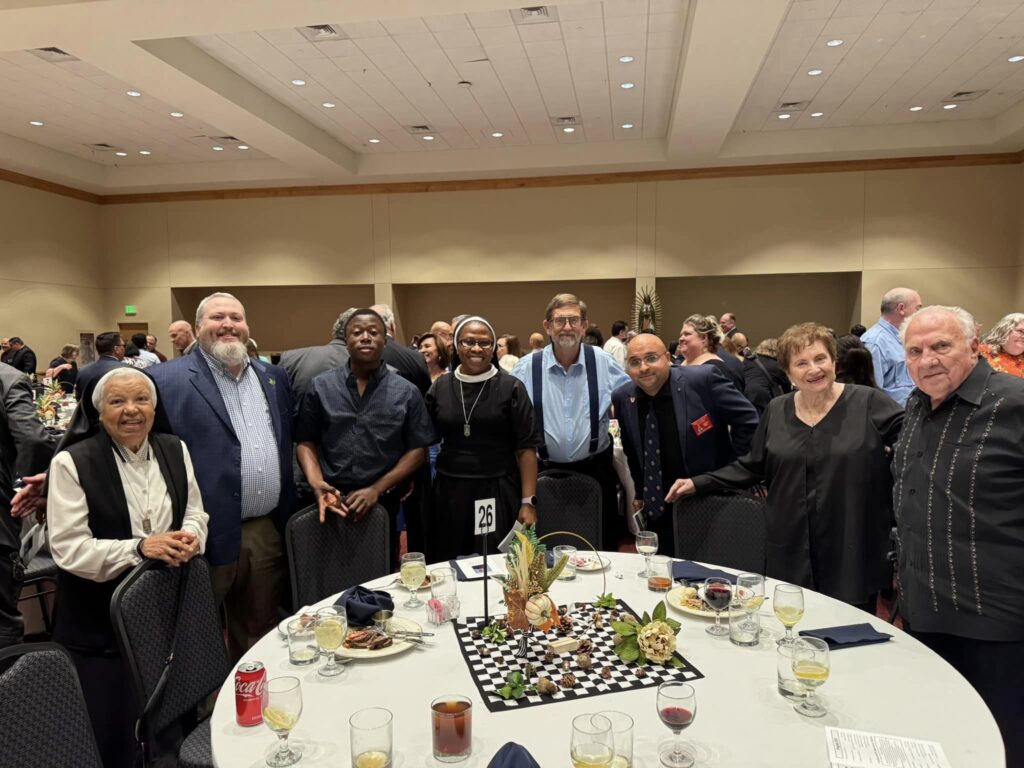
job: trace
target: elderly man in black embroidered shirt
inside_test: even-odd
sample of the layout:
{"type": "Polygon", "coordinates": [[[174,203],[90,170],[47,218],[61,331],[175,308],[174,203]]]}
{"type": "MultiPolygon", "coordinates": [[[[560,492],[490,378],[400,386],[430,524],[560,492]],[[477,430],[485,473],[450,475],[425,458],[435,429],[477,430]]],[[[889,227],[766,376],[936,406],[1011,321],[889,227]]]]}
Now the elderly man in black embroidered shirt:
{"type": "Polygon", "coordinates": [[[297,420],[295,436],[298,461],[317,498],[322,522],[328,512],[359,520],[378,503],[387,508],[391,524],[392,564],[397,565],[398,538],[396,525],[399,503],[408,488],[408,480],[426,458],[427,446],[437,441],[435,431],[419,389],[381,361],[387,332],[383,319],[371,309],[361,309],[352,314],[343,328],[350,359],[346,365],[315,376],[306,390],[297,420]]]}
{"type": "Polygon", "coordinates": [[[933,306],[918,311],[900,329],[909,373],[916,386],[908,399],[903,431],[894,456],[894,504],[899,536],[898,582],[901,610],[908,630],[956,668],[976,688],[998,722],[1007,751],[1007,765],[1024,766],[1024,508],[1021,484],[1024,473],[1024,380],[994,371],[979,357],[974,318],[961,308],[933,306]]]}

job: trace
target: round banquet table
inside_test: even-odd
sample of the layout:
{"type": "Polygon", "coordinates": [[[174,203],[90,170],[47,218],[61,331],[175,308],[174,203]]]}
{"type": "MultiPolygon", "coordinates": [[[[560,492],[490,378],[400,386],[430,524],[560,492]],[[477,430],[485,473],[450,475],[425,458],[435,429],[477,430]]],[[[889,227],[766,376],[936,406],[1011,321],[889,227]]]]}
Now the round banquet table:
{"type": "MultiPolygon", "coordinates": [[[[894,636],[889,642],[834,651],[831,655],[831,676],[818,693],[830,714],[816,720],[803,717],[777,692],[775,642],[784,628],[769,612],[775,580],[767,579],[765,606],[761,609],[762,643],[754,648],[742,648],[704,633],[710,621],[669,609],[669,615],[682,623],[676,649],[705,676],[695,681],[698,717],[682,736],[696,751],[699,766],[818,768],[826,765],[825,725],[941,742],[951,766],[1005,767],[1003,744],[995,721],[977,693],[958,672],[912,637],[883,621],[824,595],[804,589],[806,613],[796,630],[866,622],[894,636]]],[[[483,768],[507,740],[523,744],[544,768],[569,765],[570,722],[577,713],[622,710],[634,718],[634,767],[657,768],[657,744],[671,736],[656,713],[656,687],[613,693],[507,711],[489,712],[470,675],[451,624],[435,627],[426,622],[424,609],[402,609],[408,592],[391,586],[398,617],[411,618],[436,635],[427,644],[387,658],[351,661],[342,675],[328,680],[317,675],[315,666],[290,666],[285,642],[275,631],[262,638],[244,658],[264,662],[269,676],[296,675],[301,681],[304,708],[292,737],[306,750],[299,766],[350,766],[348,717],[359,708],[383,706],[394,712],[392,768],[437,767],[431,753],[430,701],[448,692],[468,695],[473,702],[473,755],[460,766],[483,768]]],[[[211,723],[214,763],[220,768],[264,766],[266,752],[277,739],[265,726],[242,728],[234,720],[233,671],[217,700],[211,723]]],[[[636,554],[604,553],[612,562],[606,573],[608,590],[639,613],[652,610],[662,596],[647,590],[645,581],[636,576],[643,559],[636,554]]],[[[602,588],[601,573],[578,573],[573,581],[557,581],[550,593],[557,603],[592,601],[602,588]]],[[[483,615],[483,585],[477,581],[458,583],[463,617],[483,615]]],[[[502,611],[500,586],[489,584],[490,612],[502,611]]],[[[366,584],[374,588],[395,581],[391,576],[366,584]]]]}

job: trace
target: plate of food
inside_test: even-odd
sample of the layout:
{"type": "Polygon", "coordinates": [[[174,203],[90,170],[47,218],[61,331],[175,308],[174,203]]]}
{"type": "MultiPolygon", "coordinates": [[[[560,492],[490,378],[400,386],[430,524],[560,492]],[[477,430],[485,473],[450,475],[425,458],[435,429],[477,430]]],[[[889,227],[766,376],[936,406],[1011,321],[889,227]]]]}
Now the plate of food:
{"type": "MultiPolygon", "coordinates": [[[[702,591],[695,587],[678,586],[667,593],[665,600],[669,606],[683,613],[704,618],[715,618],[715,612],[703,600],[701,595],[702,591]]],[[[745,612],[737,607],[727,610],[722,610],[720,615],[723,619],[732,616],[741,616],[745,612]]]]}
{"type": "Polygon", "coordinates": [[[408,650],[417,644],[414,633],[412,639],[406,639],[400,635],[392,635],[391,632],[419,633],[423,631],[421,625],[411,620],[397,617],[390,620],[388,626],[389,634],[374,628],[350,628],[343,644],[336,652],[336,656],[354,659],[375,659],[394,655],[408,650]]]}
{"type": "Polygon", "coordinates": [[[298,613],[285,619],[279,623],[278,628],[279,635],[284,639],[287,639],[287,627],[290,622],[295,619],[299,619],[303,621],[304,626],[311,629],[316,619],[316,610],[310,606],[306,606],[298,613]]]}
{"type": "Polygon", "coordinates": [[[592,552],[579,552],[571,558],[570,563],[577,572],[597,572],[606,569],[610,564],[610,560],[606,557],[597,554],[592,552]]]}

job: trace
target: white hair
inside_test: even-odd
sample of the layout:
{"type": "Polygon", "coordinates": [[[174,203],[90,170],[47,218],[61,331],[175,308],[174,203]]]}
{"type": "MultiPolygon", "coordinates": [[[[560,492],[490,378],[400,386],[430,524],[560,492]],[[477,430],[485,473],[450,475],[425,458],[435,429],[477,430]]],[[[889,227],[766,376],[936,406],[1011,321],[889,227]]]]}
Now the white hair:
{"type": "Polygon", "coordinates": [[[157,401],[157,392],[153,380],[139,369],[126,366],[113,369],[99,379],[93,391],[91,401],[97,412],[102,414],[102,409],[106,387],[112,381],[123,378],[139,378],[146,383],[149,390],[152,402],[155,408],[157,401]]]}
{"type": "Polygon", "coordinates": [[[233,295],[226,292],[216,292],[207,296],[201,300],[197,307],[196,314],[196,327],[199,326],[204,315],[206,306],[209,301],[219,298],[227,298],[242,303],[233,295]]]}
{"type": "Polygon", "coordinates": [[[906,345],[906,334],[911,323],[924,316],[939,315],[951,316],[957,323],[964,341],[969,344],[977,337],[977,329],[974,317],[961,307],[955,306],[931,305],[919,310],[905,320],[901,326],[899,332],[901,344],[906,345]]]}

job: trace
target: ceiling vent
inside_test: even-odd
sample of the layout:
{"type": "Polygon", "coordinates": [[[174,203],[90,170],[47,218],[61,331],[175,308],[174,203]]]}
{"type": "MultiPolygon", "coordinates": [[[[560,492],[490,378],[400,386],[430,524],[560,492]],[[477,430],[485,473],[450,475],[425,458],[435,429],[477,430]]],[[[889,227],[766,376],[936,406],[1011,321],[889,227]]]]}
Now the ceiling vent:
{"type": "Polygon", "coordinates": [[[943,103],[970,101],[975,100],[979,98],[989,91],[987,90],[961,91],[955,92],[943,99],[943,103]]]}
{"type": "Polygon", "coordinates": [[[558,21],[558,15],[557,8],[553,6],[535,6],[533,7],[524,7],[512,11],[513,18],[515,25],[524,25],[553,22],[558,21]]]}
{"type": "Polygon", "coordinates": [[[409,133],[415,135],[432,134],[437,132],[428,125],[408,125],[403,128],[409,133]]]}
{"type": "Polygon", "coordinates": [[[778,112],[788,112],[801,111],[805,110],[808,105],[809,101],[791,101],[780,103],[775,111],[778,112]]]}
{"type": "Polygon", "coordinates": [[[90,149],[94,151],[103,152],[109,152],[114,151],[119,148],[104,142],[97,143],[87,144],[85,146],[90,149]]]}
{"type": "Polygon", "coordinates": [[[576,126],[580,124],[580,120],[578,116],[563,116],[559,117],[551,117],[551,124],[556,127],[567,126],[576,126]]]}
{"type": "Polygon", "coordinates": [[[61,63],[79,61],[80,59],[57,47],[43,47],[45,48],[30,49],[28,52],[35,56],[51,63],[61,63]]]}
{"type": "Polygon", "coordinates": [[[295,29],[309,41],[314,43],[347,39],[348,36],[337,26],[327,24],[298,27],[295,29]]]}

